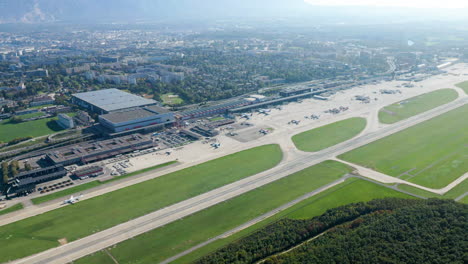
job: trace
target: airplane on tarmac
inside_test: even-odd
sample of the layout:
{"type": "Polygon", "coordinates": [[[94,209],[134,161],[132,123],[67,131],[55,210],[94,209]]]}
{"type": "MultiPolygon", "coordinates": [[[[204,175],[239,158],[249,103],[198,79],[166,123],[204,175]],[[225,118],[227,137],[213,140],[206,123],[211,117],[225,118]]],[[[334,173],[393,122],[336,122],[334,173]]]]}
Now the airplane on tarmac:
{"type": "Polygon", "coordinates": [[[73,195],[69,198],[70,199],[64,200],[62,204],[73,204],[79,201],[83,196],[83,194],[78,195],[80,196],[74,197],[73,195]]]}
{"type": "Polygon", "coordinates": [[[321,117],[318,115],[313,115],[315,114],[311,115],[311,117],[309,118],[314,119],[318,119],[321,117]]]}
{"type": "Polygon", "coordinates": [[[272,111],[269,109],[261,109],[257,111],[261,114],[268,115],[270,115],[268,114],[272,111]]]}
{"type": "Polygon", "coordinates": [[[269,131],[265,129],[261,129],[258,131],[262,134],[266,135],[270,132],[269,131]]]}
{"type": "Polygon", "coordinates": [[[250,115],[248,114],[242,114],[241,117],[246,119],[249,120],[250,119],[250,115]]]}
{"type": "Polygon", "coordinates": [[[288,124],[292,124],[299,125],[300,121],[296,120],[290,120],[292,121],[288,122],[288,124]]]}
{"type": "Polygon", "coordinates": [[[218,149],[221,145],[221,143],[212,143],[211,146],[216,149],[218,149]]]}

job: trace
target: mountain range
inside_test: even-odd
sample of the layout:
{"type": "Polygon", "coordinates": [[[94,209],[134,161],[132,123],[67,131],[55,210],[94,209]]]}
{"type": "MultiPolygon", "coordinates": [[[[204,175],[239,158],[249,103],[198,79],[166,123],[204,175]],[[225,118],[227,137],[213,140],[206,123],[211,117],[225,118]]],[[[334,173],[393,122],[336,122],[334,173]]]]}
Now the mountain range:
{"type": "Polygon", "coordinates": [[[102,22],[122,22],[127,23],[152,21],[150,22],[167,21],[224,19],[247,18],[278,18],[301,17],[315,22],[332,23],[339,23],[343,21],[355,23],[370,23],[397,22],[401,20],[456,19],[464,18],[466,10],[440,10],[400,8],[366,7],[336,7],[316,6],[306,3],[302,0],[0,0],[0,23],[32,23],[55,22],[83,22],[87,23],[102,22]]]}

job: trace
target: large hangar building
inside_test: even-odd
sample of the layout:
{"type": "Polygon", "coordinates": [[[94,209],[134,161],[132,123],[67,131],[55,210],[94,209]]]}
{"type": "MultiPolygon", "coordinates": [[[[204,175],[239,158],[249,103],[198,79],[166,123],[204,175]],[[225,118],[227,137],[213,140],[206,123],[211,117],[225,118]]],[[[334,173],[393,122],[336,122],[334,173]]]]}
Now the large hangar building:
{"type": "Polygon", "coordinates": [[[78,105],[98,114],[106,114],[114,111],[118,111],[124,109],[154,105],[158,103],[151,99],[147,99],[142,97],[125,92],[118,89],[113,88],[111,89],[107,89],[95,91],[73,94],[71,99],[72,103],[78,105]]]}
{"type": "Polygon", "coordinates": [[[174,113],[164,108],[160,107],[156,105],[150,105],[152,106],[141,107],[117,111],[107,114],[99,116],[99,120],[100,124],[106,128],[114,133],[118,133],[137,129],[152,126],[162,127],[163,126],[173,124],[175,121],[174,113]]]}

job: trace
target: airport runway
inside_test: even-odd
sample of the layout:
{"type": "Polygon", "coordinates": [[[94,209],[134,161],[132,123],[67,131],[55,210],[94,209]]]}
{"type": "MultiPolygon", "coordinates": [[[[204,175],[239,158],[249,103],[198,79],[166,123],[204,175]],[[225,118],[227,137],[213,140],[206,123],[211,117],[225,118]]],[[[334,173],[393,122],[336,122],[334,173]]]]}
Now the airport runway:
{"type": "MultiPolygon", "coordinates": [[[[162,226],[227,200],[259,187],[277,180],[326,160],[334,158],[338,155],[380,139],[437,116],[468,103],[468,97],[463,97],[455,101],[410,118],[392,125],[386,126],[324,150],[306,155],[302,154],[283,163],[272,169],[197,196],[127,222],[56,248],[45,251],[32,256],[11,262],[16,264],[23,263],[47,264],[52,263],[67,263],[143,233],[162,226]]],[[[385,183],[389,181],[387,177],[380,179],[376,175],[374,179],[385,183]]]]}

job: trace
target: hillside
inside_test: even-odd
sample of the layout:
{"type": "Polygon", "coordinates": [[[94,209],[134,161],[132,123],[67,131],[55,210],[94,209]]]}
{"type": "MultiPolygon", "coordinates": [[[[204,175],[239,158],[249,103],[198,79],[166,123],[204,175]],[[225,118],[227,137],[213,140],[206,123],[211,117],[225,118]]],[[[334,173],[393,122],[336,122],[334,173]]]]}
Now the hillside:
{"type": "Polygon", "coordinates": [[[408,200],[391,198],[362,203],[351,204],[329,210],[321,216],[306,220],[283,219],[263,229],[214,252],[200,259],[195,263],[254,263],[261,261],[266,264],[307,263],[466,263],[468,248],[468,206],[451,201],[434,199],[426,200],[408,200]]]}

